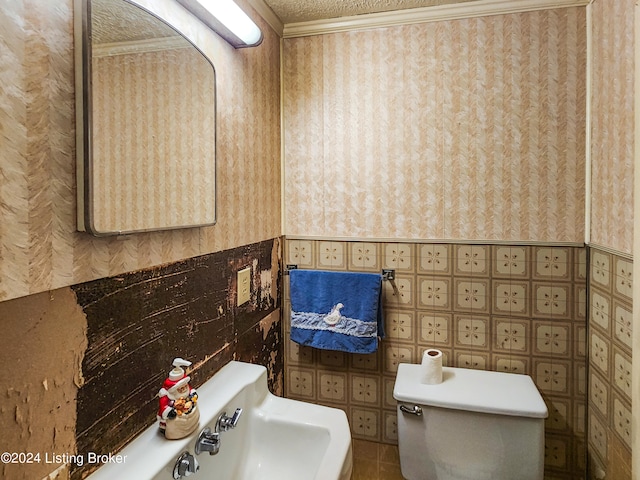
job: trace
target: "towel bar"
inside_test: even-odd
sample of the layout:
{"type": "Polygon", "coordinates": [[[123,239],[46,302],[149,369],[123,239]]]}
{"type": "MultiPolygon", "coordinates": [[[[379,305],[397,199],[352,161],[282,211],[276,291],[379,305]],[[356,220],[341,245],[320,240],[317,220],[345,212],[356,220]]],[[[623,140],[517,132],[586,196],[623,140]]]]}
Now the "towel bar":
{"type": "MultiPolygon", "coordinates": [[[[382,269],[382,280],[390,280],[390,281],[395,279],[395,269],[382,269]]],[[[288,275],[290,270],[298,269],[298,265],[296,264],[287,264],[285,268],[284,273],[286,275],[288,275]]]]}
{"type": "Polygon", "coordinates": [[[298,269],[298,265],[296,264],[287,264],[285,268],[284,274],[287,275],[288,275],[290,270],[298,269]]]}
{"type": "Polygon", "coordinates": [[[395,270],[393,269],[383,269],[382,272],[382,279],[391,281],[395,279],[395,270]]]}

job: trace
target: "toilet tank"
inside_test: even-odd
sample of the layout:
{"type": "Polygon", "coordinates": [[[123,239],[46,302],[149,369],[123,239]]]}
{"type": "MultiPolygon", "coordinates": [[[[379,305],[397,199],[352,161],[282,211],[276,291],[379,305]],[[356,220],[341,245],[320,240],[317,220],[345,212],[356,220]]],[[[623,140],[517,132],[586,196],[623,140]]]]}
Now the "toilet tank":
{"type": "Polygon", "coordinates": [[[397,402],[399,452],[402,474],[408,480],[542,480],[544,475],[544,421],[548,414],[547,407],[531,378],[526,375],[448,367],[443,367],[443,382],[436,385],[421,384],[421,364],[399,364],[393,395],[397,402]]]}

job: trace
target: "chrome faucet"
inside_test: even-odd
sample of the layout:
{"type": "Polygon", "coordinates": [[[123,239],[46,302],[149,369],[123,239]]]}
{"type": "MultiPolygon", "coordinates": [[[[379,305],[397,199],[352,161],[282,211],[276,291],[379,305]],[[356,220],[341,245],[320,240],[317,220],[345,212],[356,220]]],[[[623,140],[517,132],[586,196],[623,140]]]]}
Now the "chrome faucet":
{"type": "Polygon", "coordinates": [[[220,448],[220,433],[235,428],[242,413],[242,408],[237,408],[233,416],[231,417],[227,417],[226,412],[222,412],[217,419],[214,432],[213,433],[209,427],[205,427],[200,433],[195,446],[195,453],[198,455],[203,452],[208,452],[210,456],[218,453],[220,448]]]}
{"type": "Polygon", "coordinates": [[[235,412],[232,417],[228,417],[224,411],[217,419],[215,430],[217,432],[224,432],[229,430],[235,428],[238,422],[239,418],[242,413],[242,408],[237,408],[235,412]]]}
{"type": "Polygon", "coordinates": [[[184,452],[178,458],[174,466],[173,475],[174,480],[178,480],[184,477],[189,476],[199,470],[199,465],[195,457],[188,452],[184,452]]]}
{"type": "Polygon", "coordinates": [[[210,428],[205,427],[200,433],[195,446],[195,453],[198,455],[203,452],[209,452],[209,455],[214,455],[218,453],[220,446],[220,437],[218,432],[212,432],[210,428]]]}

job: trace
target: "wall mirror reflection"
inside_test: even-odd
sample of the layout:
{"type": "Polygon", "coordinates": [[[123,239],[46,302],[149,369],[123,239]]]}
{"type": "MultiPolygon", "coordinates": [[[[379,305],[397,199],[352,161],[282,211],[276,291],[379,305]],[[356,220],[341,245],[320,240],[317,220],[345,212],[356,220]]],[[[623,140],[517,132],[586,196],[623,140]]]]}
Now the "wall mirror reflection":
{"type": "Polygon", "coordinates": [[[197,48],[172,27],[151,13],[126,0],[76,0],[76,95],[78,174],[78,229],[98,236],[209,225],[215,223],[215,72],[212,64],[197,48]]]}

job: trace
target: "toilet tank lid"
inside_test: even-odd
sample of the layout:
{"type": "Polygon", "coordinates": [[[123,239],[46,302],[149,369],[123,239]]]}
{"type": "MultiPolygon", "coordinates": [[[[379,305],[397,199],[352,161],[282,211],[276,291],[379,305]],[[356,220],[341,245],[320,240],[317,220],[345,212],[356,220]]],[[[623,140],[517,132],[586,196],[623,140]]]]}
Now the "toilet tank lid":
{"type": "Polygon", "coordinates": [[[441,384],[429,385],[421,384],[421,365],[401,363],[398,368],[393,394],[397,401],[429,406],[461,410],[523,417],[544,418],[548,417],[548,410],[532,379],[528,375],[448,367],[443,367],[443,380],[441,384]]]}

